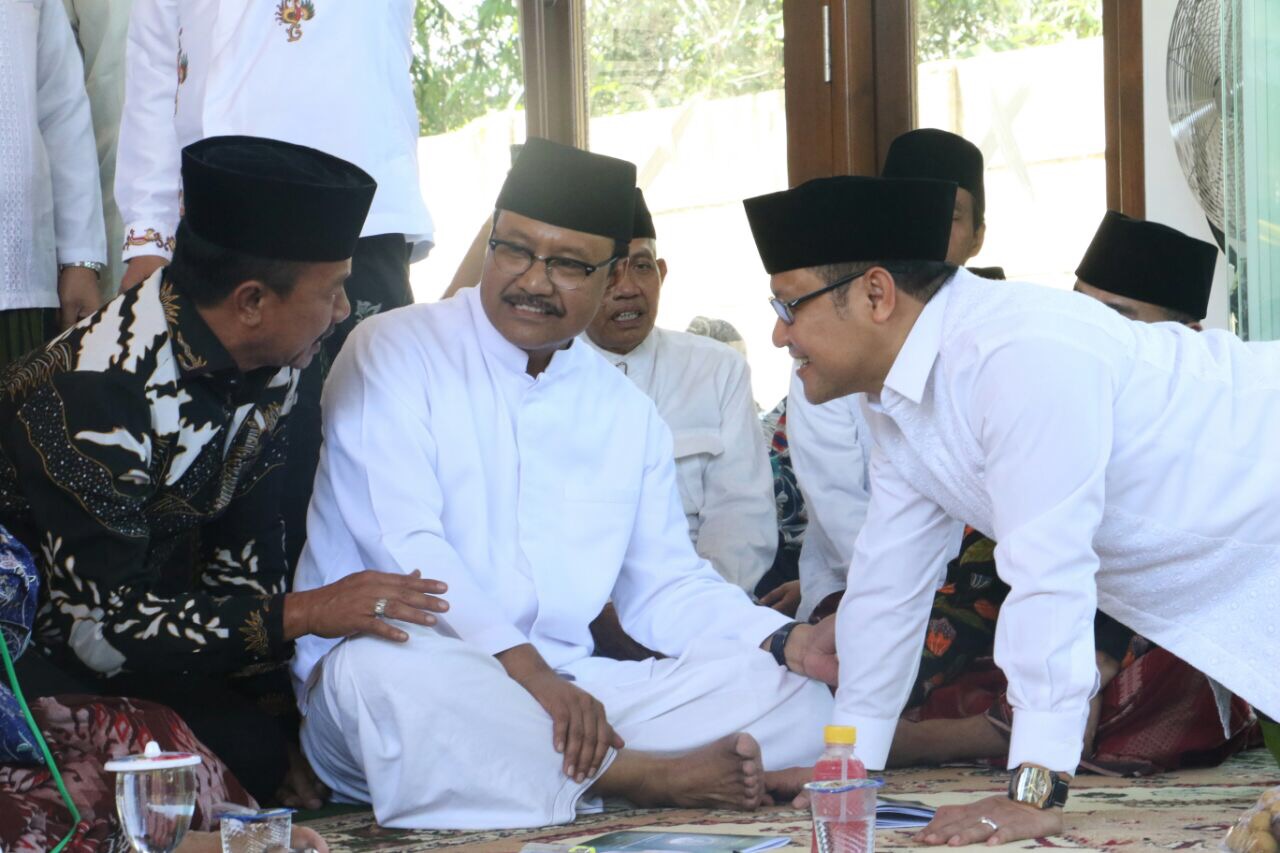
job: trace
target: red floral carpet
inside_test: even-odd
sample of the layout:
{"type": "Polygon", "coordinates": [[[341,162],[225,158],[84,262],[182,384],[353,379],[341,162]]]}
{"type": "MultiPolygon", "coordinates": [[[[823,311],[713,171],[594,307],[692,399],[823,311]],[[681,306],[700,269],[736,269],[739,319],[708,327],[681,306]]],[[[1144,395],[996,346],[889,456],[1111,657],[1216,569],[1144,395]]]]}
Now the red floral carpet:
{"type": "MultiPolygon", "coordinates": [[[[1076,780],[1067,810],[1065,836],[1011,844],[1000,848],[978,847],[945,849],[1058,849],[1088,851],[1216,850],[1235,816],[1253,803],[1263,789],[1280,784],[1280,769],[1266,751],[1257,750],[1237,756],[1218,768],[1178,772],[1139,779],[1084,776],[1076,780]]],[[[446,849],[455,853],[517,853],[527,841],[575,842],[620,829],[663,828],[790,836],[795,840],[789,850],[809,849],[807,814],[787,809],[772,809],[752,814],[690,810],[640,810],[617,808],[602,814],[582,817],[574,825],[532,830],[480,832],[438,832],[393,830],[377,827],[368,811],[308,822],[326,838],[334,851],[397,853],[446,849]]],[[[1008,775],[975,768],[938,768],[890,773],[886,793],[936,806],[972,801],[974,795],[999,792],[1008,775]]],[[[915,850],[909,834],[881,830],[877,838],[877,851],[915,850]]]]}

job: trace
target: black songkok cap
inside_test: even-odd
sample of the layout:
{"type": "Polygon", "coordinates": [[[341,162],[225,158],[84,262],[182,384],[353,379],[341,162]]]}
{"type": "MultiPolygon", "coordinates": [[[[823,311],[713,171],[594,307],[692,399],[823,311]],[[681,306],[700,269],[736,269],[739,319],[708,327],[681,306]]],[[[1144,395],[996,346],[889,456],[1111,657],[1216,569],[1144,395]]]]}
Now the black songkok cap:
{"type": "Polygon", "coordinates": [[[631,240],[637,168],[630,162],[585,151],[539,138],[529,138],[514,163],[498,196],[496,207],[558,227],[608,237],[621,244],[631,240]]]}
{"type": "Polygon", "coordinates": [[[999,266],[990,266],[988,267],[966,267],[969,272],[979,277],[990,280],[1006,280],[1006,275],[1004,269],[999,266]]]}
{"type": "Polygon", "coordinates": [[[182,150],[183,218],[186,229],[220,247],[260,258],[304,262],[336,262],[352,257],[376,189],[376,181],[364,171],[342,159],[308,147],[270,139],[245,136],[217,136],[194,142],[182,150]]]}
{"type": "Polygon", "coordinates": [[[767,273],[774,274],[790,270],[845,262],[910,260],[945,261],[949,242],[956,184],[941,181],[842,176],[814,179],[792,189],[745,200],[746,215],[767,273]]]}
{"type": "Polygon", "coordinates": [[[631,239],[649,239],[656,240],[656,233],[652,217],[646,203],[642,190],[638,186],[635,190],[633,226],[631,239]]]}
{"type": "Polygon", "coordinates": [[[924,128],[906,132],[893,140],[888,151],[882,173],[883,177],[910,178],[924,178],[954,182],[972,194],[980,210],[985,208],[984,173],[984,159],[979,147],[960,136],[940,129],[924,128]]]}
{"type": "Polygon", "coordinates": [[[1198,321],[1206,316],[1218,252],[1215,245],[1188,236],[1163,224],[1134,219],[1109,209],[1075,273],[1083,282],[1114,294],[1138,300],[1183,313],[1198,321]]]}

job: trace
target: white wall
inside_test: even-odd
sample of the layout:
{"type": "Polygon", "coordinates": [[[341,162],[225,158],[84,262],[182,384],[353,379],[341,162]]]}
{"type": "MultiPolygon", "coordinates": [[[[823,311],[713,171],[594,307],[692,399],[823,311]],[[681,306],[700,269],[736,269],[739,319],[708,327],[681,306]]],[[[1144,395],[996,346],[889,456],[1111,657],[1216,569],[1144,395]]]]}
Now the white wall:
{"type": "MultiPolygon", "coordinates": [[[[1189,187],[1177,158],[1169,123],[1167,108],[1166,66],[1169,34],[1177,0],[1140,0],[1143,4],[1144,116],[1146,215],[1149,220],[1161,222],[1200,239],[1213,242],[1213,237],[1199,203],[1189,187]]],[[[1206,326],[1226,328],[1228,313],[1228,268],[1220,253],[1207,319],[1206,326]]]]}

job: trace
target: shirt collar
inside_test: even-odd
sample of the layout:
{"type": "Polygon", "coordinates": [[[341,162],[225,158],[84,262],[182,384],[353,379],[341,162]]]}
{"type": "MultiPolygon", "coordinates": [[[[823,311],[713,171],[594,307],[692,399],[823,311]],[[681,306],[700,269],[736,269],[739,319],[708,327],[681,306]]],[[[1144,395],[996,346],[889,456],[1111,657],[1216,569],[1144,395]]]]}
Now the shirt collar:
{"type": "Polygon", "coordinates": [[[195,304],[168,275],[164,275],[159,286],[159,296],[171,342],[181,374],[185,377],[219,374],[229,370],[238,375],[239,371],[232,356],[201,316],[195,304]]]}
{"type": "Polygon", "coordinates": [[[913,402],[918,405],[922,401],[926,385],[940,350],[945,316],[955,276],[944,284],[926,304],[912,327],[885,380],[884,387],[913,402]]]}
{"type": "Polygon", "coordinates": [[[657,346],[658,330],[656,326],[637,346],[627,353],[620,354],[606,350],[594,343],[585,332],[579,338],[606,359],[609,363],[622,370],[627,375],[638,380],[651,372],[657,346]]]}
{"type": "MultiPolygon", "coordinates": [[[[489,319],[480,298],[480,286],[463,289],[458,297],[467,300],[481,349],[499,365],[511,372],[527,376],[529,356],[527,352],[508,341],[489,319]]],[[[569,347],[554,354],[544,374],[553,375],[568,369],[569,364],[578,353],[585,351],[584,347],[574,346],[572,341],[569,347]]],[[[538,377],[527,377],[532,380],[538,377]]]]}

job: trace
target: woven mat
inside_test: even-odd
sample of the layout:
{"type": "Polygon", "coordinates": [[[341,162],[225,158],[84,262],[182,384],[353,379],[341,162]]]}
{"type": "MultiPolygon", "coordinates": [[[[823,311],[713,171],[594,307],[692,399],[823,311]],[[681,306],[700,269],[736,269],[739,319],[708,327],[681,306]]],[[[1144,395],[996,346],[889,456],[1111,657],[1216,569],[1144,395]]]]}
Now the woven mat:
{"type": "MultiPolygon", "coordinates": [[[[1266,751],[1257,750],[1235,757],[1219,768],[1180,772],[1134,780],[1084,776],[1075,781],[1066,813],[1066,834],[1057,838],[1013,843],[1000,848],[981,847],[945,849],[1016,850],[1049,848],[1086,851],[1123,850],[1215,850],[1236,815],[1253,803],[1263,789],[1280,784],[1280,769],[1266,751]]],[[[528,830],[472,832],[405,831],[380,828],[366,811],[308,822],[325,837],[334,851],[405,853],[445,849],[454,853],[517,853],[527,841],[576,842],[616,830],[650,828],[790,836],[794,844],[786,850],[808,850],[809,844],[808,814],[788,809],[770,809],[751,814],[700,810],[640,810],[614,806],[602,814],[582,817],[570,826],[528,830]]],[[[886,793],[938,806],[972,801],[976,795],[1000,791],[1008,774],[973,768],[933,768],[890,773],[886,793]]],[[[909,834],[882,830],[877,837],[877,851],[915,850],[909,834]]]]}

